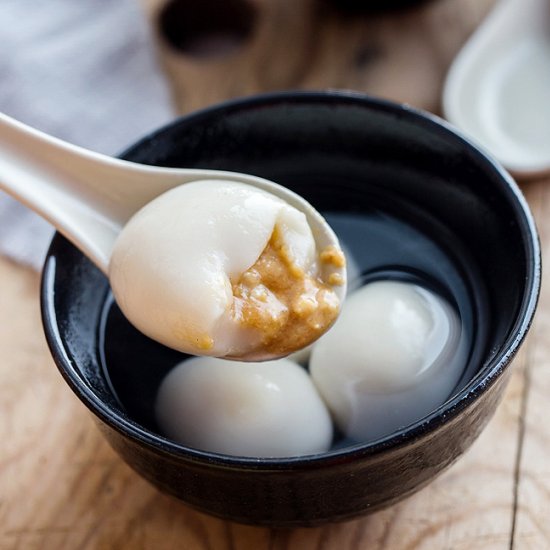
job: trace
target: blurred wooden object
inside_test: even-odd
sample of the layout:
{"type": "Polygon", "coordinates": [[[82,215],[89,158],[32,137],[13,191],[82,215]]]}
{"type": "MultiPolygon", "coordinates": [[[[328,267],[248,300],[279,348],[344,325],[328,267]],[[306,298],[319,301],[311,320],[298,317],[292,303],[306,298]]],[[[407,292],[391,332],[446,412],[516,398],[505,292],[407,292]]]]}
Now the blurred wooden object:
{"type": "Polygon", "coordinates": [[[293,2],[282,0],[206,0],[143,0],[156,39],[158,54],[172,86],[174,100],[179,111],[183,113],[232,97],[275,90],[341,88],[357,90],[403,102],[435,112],[439,111],[442,80],[448,66],[466,38],[492,6],[495,0],[432,0],[406,10],[378,14],[352,13],[337,9],[338,0],[297,0],[293,2]],[[224,21],[209,21],[224,6],[224,21]],[[226,54],[223,45],[229,42],[232,46],[226,54]]]}
{"type": "MultiPolygon", "coordinates": [[[[312,529],[278,530],[237,525],[200,514],[154,490],[118,459],[99,434],[85,408],[76,399],[57,373],[45,344],[39,318],[39,275],[0,258],[0,508],[0,549],[147,549],[354,550],[481,549],[541,549],[550,547],[550,428],[547,421],[550,385],[550,292],[544,285],[538,316],[528,341],[516,361],[507,396],[488,427],[464,458],[420,493],[395,506],[363,519],[312,529]]],[[[439,0],[408,11],[376,16],[344,16],[327,7],[320,9],[313,0],[255,0],[256,18],[252,35],[229,55],[180,54],[159,39],[158,52],[168,74],[179,110],[184,112],[233,96],[278,89],[346,87],[400,100],[438,112],[441,83],[452,57],[492,4],[492,0],[439,0]]],[[[550,254],[550,179],[522,185],[539,224],[544,254],[550,254]]],[[[144,0],[154,27],[162,0],[144,0]]],[[[203,3],[212,6],[212,0],[186,1],[189,10],[203,3]]]]}

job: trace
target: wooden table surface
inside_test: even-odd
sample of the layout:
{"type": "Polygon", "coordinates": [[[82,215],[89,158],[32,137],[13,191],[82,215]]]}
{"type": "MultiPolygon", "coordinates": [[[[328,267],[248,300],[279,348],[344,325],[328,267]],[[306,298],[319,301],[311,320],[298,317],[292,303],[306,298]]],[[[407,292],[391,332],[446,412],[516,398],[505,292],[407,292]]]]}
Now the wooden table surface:
{"type": "MultiPolygon", "coordinates": [[[[240,525],[205,516],[154,490],[119,459],[101,437],[87,412],[61,379],[51,359],[42,334],[39,312],[39,274],[0,257],[0,549],[238,549],[270,550],[439,549],[550,549],[550,408],[550,298],[548,281],[545,275],[537,317],[529,337],[513,366],[513,375],[504,400],[492,421],[470,451],[455,465],[418,494],[386,510],[358,520],[311,529],[278,530],[240,525]]],[[[182,112],[231,96],[273,89],[343,87],[370,92],[438,112],[442,79],[453,56],[491,6],[492,0],[442,0],[394,15],[346,17],[316,6],[314,0],[293,3],[282,0],[256,0],[258,30],[229,56],[177,54],[160,44],[158,53],[171,80],[177,105],[182,112]]],[[[544,255],[550,252],[550,179],[520,184],[537,219],[544,255]]],[[[146,6],[153,23],[162,0],[148,0],[146,6]]]]}

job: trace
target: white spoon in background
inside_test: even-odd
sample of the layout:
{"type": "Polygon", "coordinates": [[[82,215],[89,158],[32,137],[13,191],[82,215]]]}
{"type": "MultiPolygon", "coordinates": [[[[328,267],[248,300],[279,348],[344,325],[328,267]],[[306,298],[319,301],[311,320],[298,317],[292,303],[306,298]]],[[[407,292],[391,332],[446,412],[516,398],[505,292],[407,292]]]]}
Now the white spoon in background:
{"type": "MultiPolygon", "coordinates": [[[[201,180],[220,180],[244,183],[271,193],[305,214],[314,237],[317,251],[333,244],[339,248],[338,239],[323,217],[303,198],[286,188],[267,180],[250,175],[213,170],[161,168],[129,162],[99,154],[67,143],[31,128],[0,113],[0,188],[32,209],[51,223],[78,248],[107,276],[109,263],[115,240],[127,222],[139,209],[164,192],[185,183],[201,180]]],[[[346,285],[334,286],[334,291],[342,304],[345,296],[346,285]]],[[[345,282],[345,269],[331,266],[331,271],[339,272],[345,282]]]]}
{"type": "Polygon", "coordinates": [[[454,61],[448,74],[443,93],[443,107],[446,118],[452,123],[468,133],[498,159],[505,167],[518,176],[531,177],[550,172],[550,0],[501,0],[469,40],[454,61]]]}

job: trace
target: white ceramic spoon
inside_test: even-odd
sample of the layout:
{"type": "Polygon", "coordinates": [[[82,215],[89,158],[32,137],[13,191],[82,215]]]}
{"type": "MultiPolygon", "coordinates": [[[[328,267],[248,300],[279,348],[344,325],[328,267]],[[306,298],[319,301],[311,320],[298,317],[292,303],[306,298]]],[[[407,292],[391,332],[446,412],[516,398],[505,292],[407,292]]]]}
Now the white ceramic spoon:
{"type": "MultiPolygon", "coordinates": [[[[134,213],[157,196],[176,186],[193,181],[211,179],[242,182],[272,193],[304,213],[312,230],[319,250],[331,244],[338,244],[337,237],[322,216],[303,198],[286,188],[265,179],[245,174],[212,170],[162,168],[133,163],[86,150],[40,132],[0,113],[0,188],[32,209],[51,223],[86,255],[106,274],[114,242],[122,228],[134,213]]],[[[342,301],[345,294],[345,285],[335,289],[342,301]]]]}
{"type": "Polygon", "coordinates": [[[511,171],[519,176],[534,176],[550,172],[550,0],[501,0],[470,39],[454,61],[446,79],[443,96],[443,109],[448,120],[471,135],[511,171]]]}
{"type": "MultiPolygon", "coordinates": [[[[319,252],[331,244],[339,248],[337,237],[322,216],[303,198],[282,186],[250,175],[209,170],[157,168],[116,159],[88,151],[51,137],[0,114],[0,187],[47,219],[82,251],[108,276],[115,242],[125,225],[136,212],[153,199],[174,187],[200,180],[221,180],[247,184],[273,194],[305,214],[319,252]]],[[[174,220],[168,225],[151,223],[150,213],[132,221],[132,230],[142,241],[129,243],[132,250],[143,249],[141,254],[124,253],[113,258],[120,263],[111,275],[115,294],[122,296],[124,303],[119,304],[132,323],[150,337],[184,352],[214,354],[244,360],[264,360],[278,357],[294,350],[269,351],[245,341],[250,334],[243,328],[237,327],[233,318],[218,311],[226,295],[220,291],[215,274],[205,283],[191,271],[174,267],[182,256],[178,246],[166,241],[166,227],[175,227],[174,220]],[[182,272],[190,276],[189,286],[209,303],[191,307],[198,317],[189,319],[182,315],[181,305],[188,307],[189,296],[181,288],[182,272]],[[178,252],[161,263],[167,271],[158,274],[158,250],[161,254],[178,252]],[[120,266],[121,262],[130,262],[130,268],[120,266]],[[150,231],[158,231],[157,241],[150,231]],[[143,222],[149,229],[143,235],[143,222]],[[227,327],[219,330],[219,323],[227,327]]],[[[323,265],[320,269],[338,273],[345,282],[345,267],[323,265]]],[[[341,304],[345,296],[346,284],[333,286],[341,304]]],[[[214,215],[219,217],[223,205],[213,203],[214,215]]],[[[172,199],[161,199],[165,212],[172,199]]],[[[266,208],[261,200],[259,208],[266,208]]],[[[121,236],[127,239],[128,232],[121,236]]]]}

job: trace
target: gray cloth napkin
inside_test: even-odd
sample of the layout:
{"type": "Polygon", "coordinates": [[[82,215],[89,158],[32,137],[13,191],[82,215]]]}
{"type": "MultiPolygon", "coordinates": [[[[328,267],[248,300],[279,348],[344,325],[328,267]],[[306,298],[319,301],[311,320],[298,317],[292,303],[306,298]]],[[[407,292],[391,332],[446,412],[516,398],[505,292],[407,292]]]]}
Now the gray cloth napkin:
{"type": "MultiPolygon", "coordinates": [[[[52,135],[96,151],[114,155],[148,132],[174,117],[167,87],[155,62],[149,29],[138,0],[0,0],[0,111],[52,135]]],[[[0,253],[39,269],[52,234],[51,226],[0,191],[0,253]]]]}

